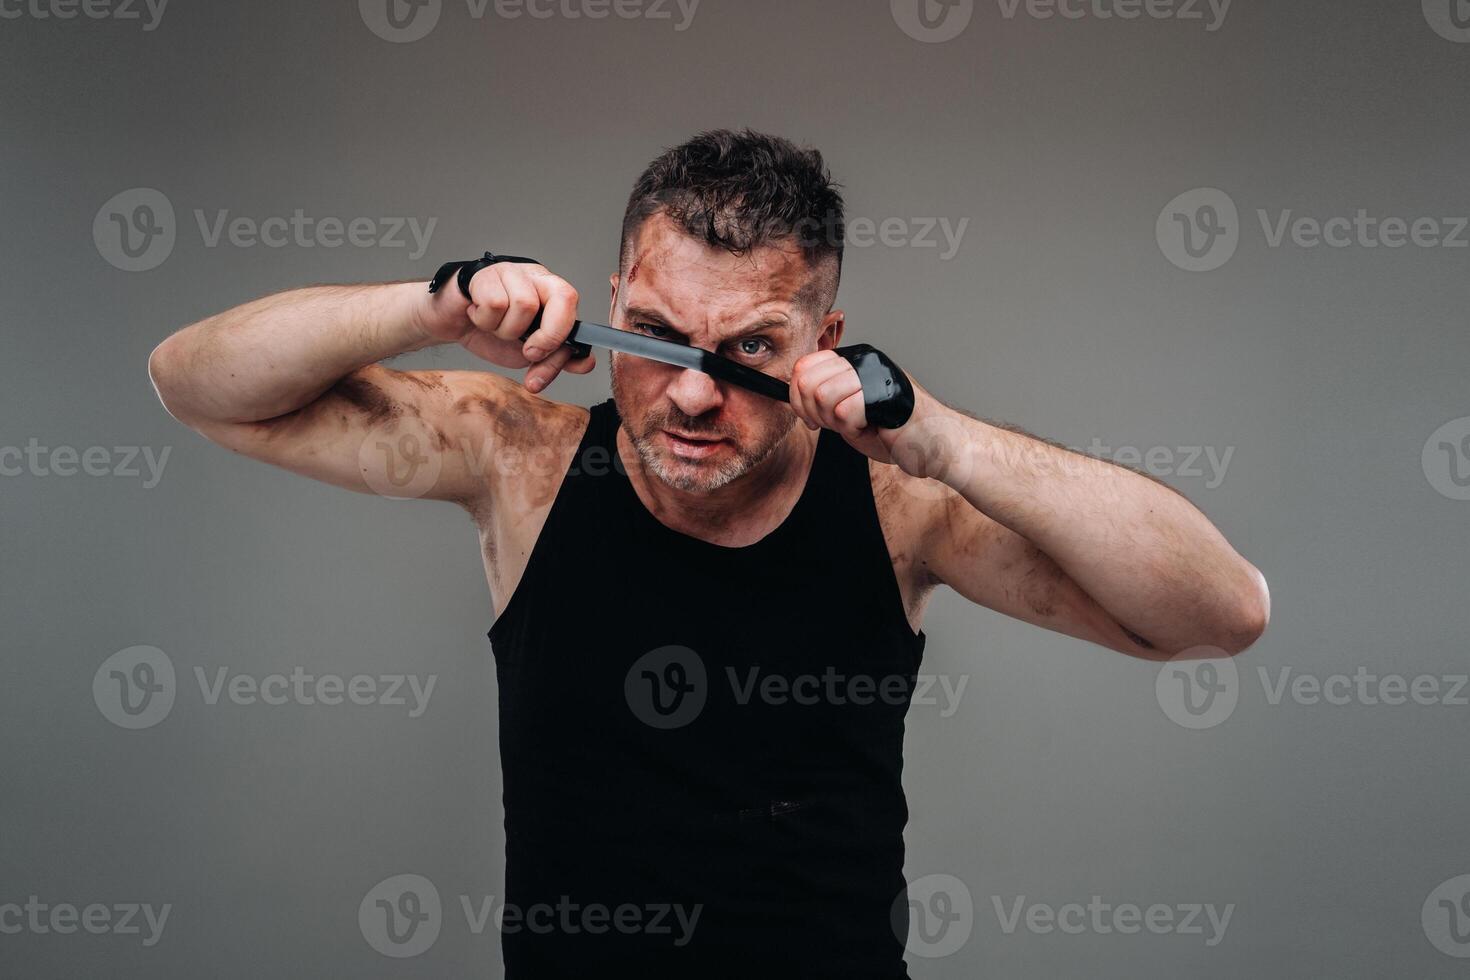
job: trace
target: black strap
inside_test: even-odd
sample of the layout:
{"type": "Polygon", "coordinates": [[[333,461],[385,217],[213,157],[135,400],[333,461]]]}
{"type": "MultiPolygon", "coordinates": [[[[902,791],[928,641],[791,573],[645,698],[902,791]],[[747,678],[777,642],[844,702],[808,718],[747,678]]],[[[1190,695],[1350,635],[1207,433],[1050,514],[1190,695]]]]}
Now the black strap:
{"type": "MultiPolygon", "coordinates": [[[[486,251],[481,258],[447,262],[441,266],[430,281],[428,289],[429,293],[437,293],[451,275],[455,276],[460,291],[467,300],[473,301],[469,287],[474,275],[488,266],[502,262],[529,264],[541,264],[538,259],[521,256],[501,255],[486,251]]],[[[569,340],[563,344],[572,350],[571,359],[587,358],[591,352],[590,346],[569,340]]],[[[541,325],[541,313],[539,310],[526,332],[522,335],[521,340],[525,340],[541,325]]]]}
{"type": "Polygon", "coordinates": [[[538,259],[520,256],[497,255],[487,250],[481,258],[448,262],[441,266],[429,283],[428,292],[436,293],[452,275],[457,273],[456,280],[460,290],[466,299],[472,299],[469,290],[470,282],[475,274],[488,266],[502,262],[508,262],[530,264],[540,264],[538,259]]]}

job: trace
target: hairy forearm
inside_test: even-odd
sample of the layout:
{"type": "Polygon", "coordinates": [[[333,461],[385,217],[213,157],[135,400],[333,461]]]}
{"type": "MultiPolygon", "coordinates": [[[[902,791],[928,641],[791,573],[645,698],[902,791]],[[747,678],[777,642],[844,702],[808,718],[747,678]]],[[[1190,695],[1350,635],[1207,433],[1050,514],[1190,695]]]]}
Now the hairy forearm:
{"type": "Polygon", "coordinates": [[[943,469],[945,481],[978,510],[1026,538],[1045,553],[1122,626],[1156,650],[1175,652],[1205,644],[1236,653],[1258,637],[1268,615],[1268,600],[1261,574],[1237,553],[1207,518],[1183,497],[1147,476],[957,412],[953,418],[962,437],[951,442],[954,456],[943,469]]]}
{"type": "Polygon", "coordinates": [[[421,282],[372,285],[307,287],[261,298],[190,325],[167,338],[150,356],[149,372],[168,411],[184,421],[194,418],[231,422],[249,422],[273,418],[303,407],[351,371],[395,355],[439,343],[427,329],[435,319],[441,328],[447,318],[462,317],[464,304],[451,290],[431,297],[421,282]]]}

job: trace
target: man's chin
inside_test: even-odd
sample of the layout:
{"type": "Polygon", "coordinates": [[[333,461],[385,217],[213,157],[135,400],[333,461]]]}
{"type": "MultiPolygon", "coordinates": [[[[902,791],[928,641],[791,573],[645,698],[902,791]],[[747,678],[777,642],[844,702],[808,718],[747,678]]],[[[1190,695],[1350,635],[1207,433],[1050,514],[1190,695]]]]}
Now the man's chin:
{"type": "Polygon", "coordinates": [[[658,479],[673,489],[685,492],[711,492],[729,484],[744,474],[748,468],[743,458],[737,454],[724,459],[714,458],[695,460],[683,458],[666,449],[650,445],[648,453],[642,452],[644,446],[639,446],[640,450],[649,471],[658,479]]]}

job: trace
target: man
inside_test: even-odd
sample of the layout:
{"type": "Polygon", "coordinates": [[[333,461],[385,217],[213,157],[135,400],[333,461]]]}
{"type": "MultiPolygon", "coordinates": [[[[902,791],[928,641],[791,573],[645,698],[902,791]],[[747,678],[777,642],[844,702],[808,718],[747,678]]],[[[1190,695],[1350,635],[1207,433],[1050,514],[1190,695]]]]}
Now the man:
{"type": "Polygon", "coordinates": [[[541,264],[498,262],[430,294],[423,282],[301,289],[254,301],[179,331],[153,352],[149,372],[168,411],[210,439],[237,452],[360,492],[390,486],[403,453],[433,478],[410,495],[458,503],[476,520],[497,617],[489,634],[497,666],[507,845],[503,947],[509,980],[575,975],[904,977],[902,725],[924,644],[923,609],[938,584],[1010,616],[1141,658],[1234,655],[1265,629],[1269,600],[1263,578],[1186,499],[1145,476],[977,419],[937,400],[915,381],[913,415],[896,430],[868,426],[859,375],[837,349],[846,318],[834,305],[841,264],[842,202],[817,153],[759,133],[711,131],[660,155],[640,177],[628,202],[610,304],[613,327],[701,348],[792,384],[788,405],[701,373],[622,353],[611,357],[612,398],[588,410],[538,396],[562,369],[583,374],[596,363],[566,348],[579,294],[541,264]],[[392,371],[377,362],[404,352],[453,342],[502,368],[528,367],[523,385],[488,371],[392,371]]]}

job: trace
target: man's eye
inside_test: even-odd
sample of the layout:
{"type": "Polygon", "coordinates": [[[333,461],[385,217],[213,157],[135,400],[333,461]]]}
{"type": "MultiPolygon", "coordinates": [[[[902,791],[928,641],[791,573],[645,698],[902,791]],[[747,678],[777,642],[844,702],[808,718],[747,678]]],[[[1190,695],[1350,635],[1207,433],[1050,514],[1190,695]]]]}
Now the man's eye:
{"type": "Polygon", "coordinates": [[[663,325],[648,323],[639,323],[635,324],[638,329],[648,333],[651,336],[661,339],[668,339],[669,332],[669,328],[663,325]]]}
{"type": "Polygon", "coordinates": [[[761,338],[744,338],[737,342],[740,352],[746,356],[758,356],[772,349],[770,344],[765,340],[761,338]]]}

